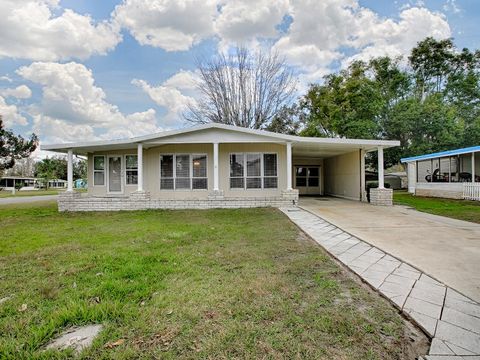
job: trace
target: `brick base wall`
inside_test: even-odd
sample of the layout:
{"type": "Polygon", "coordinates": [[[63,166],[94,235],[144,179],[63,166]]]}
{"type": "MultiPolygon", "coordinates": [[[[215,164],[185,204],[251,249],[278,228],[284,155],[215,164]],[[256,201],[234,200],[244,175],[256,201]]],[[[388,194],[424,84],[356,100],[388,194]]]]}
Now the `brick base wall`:
{"type": "Polygon", "coordinates": [[[370,203],[373,205],[385,206],[389,206],[393,205],[393,190],[391,189],[387,189],[371,188],[370,191],[370,203]]]}
{"type": "Polygon", "coordinates": [[[58,199],[58,208],[60,212],[69,211],[109,211],[132,210],[161,209],[200,209],[223,208],[243,208],[266,207],[273,207],[296,206],[298,202],[298,191],[294,190],[282,192],[282,196],[278,197],[249,197],[221,198],[216,197],[207,199],[151,199],[149,193],[133,193],[129,196],[121,197],[94,197],[90,196],[80,197],[77,195],[64,196],[60,195],[58,199]]]}

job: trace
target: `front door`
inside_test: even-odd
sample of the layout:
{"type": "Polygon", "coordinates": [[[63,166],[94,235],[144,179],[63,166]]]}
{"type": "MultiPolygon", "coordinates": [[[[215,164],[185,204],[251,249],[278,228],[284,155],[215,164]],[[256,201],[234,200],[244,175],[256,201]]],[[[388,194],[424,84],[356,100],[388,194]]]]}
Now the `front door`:
{"type": "Polygon", "coordinates": [[[112,193],[118,193],[122,192],[122,156],[118,155],[119,156],[108,156],[108,191],[112,193]]]}
{"type": "Polygon", "coordinates": [[[295,182],[294,187],[299,190],[299,195],[321,195],[320,180],[320,167],[316,166],[295,166],[295,182]]]}

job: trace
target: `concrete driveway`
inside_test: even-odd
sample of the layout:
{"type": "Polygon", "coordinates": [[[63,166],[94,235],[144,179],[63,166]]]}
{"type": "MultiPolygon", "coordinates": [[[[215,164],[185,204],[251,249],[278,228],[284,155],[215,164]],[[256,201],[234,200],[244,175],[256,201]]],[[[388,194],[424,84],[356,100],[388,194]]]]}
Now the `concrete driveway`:
{"type": "Polygon", "coordinates": [[[300,198],[299,206],[316,214],[324,219],[357,237],[414,266],[447,285],[480,302],[480,225],[467,222],[419,212],[402,206],[384,207],[378,207],[364,203],[328,197],[322,198],[300,198]]]}
{"type": "Polygon", "coordinates": [[[56,200],[58,196],[59,195],[40,195],[36,196],[22,196],[16,197],[0,198],[0,205],[12,204],[25,203],[37,202],[41,201],[56,200]]]}

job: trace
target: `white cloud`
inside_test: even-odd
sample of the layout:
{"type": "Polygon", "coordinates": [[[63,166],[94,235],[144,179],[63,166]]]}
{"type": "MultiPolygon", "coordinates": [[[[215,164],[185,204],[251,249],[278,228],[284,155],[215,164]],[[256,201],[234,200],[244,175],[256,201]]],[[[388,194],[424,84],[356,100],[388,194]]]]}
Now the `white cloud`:
{"type": "Polygon", "coordinates": [[[181,71],[171,77],[158,86],[152,86],[143,80],[135,79],[131,83],[139,87],[158,105],[163,107],[168,111],[164,118],[166,123],[170,125],[174,123],[178,123],[181,118],[182,113],[187,109],[189,104],[193,104],[195,101],[194,97],[186,95],[181,91],[188,92],[193,92],[195,85],[196,74],[188,71],[181,71]]]}
{"type": "Polygon", "coordinates": [[[260,38],[273,38],[277,36],[277,31],[276,27],[281,23],[284,17],[288,13],[289,7],[289,0],[278,0],[274,1],[268,0],[238,0],[236,1],[228,1],[220,7],[220,13],[215,22],[216,31],[221,38],[223,42],[236,43],[241,43],[260,38]]]}
{"type": "Polygon", "coordinates": [[[374,56],[387,55],[395,56],[407,54],[416,43],[426,37],[445,38],[451,35],[450,27],[443,15],[418,6],[405,8],[399,13],[399,20],[394,20],[390,18],[383,18],[371,10],[360,6],[357,0],[324,0],[320,2],[312,0],[291,0],[291,14],[293,21],[287,33],[279,39],[274,46],[293,65],[298,66],[309,74],[322,73],[324,69],[330,67],[334,61],[341,61],[345,64],[354,59],[368,59],[374,56]]]}
{"type": "Polygon", "coordinates": [[[19,112],[19,110],[16,105],[11,104],[7,104],[4,97],[0,96],[0,113],[5,124],[5,127],[8,128],[18,125],[24,126],[28,124],[28,120],[23,116],[19,112]]]}
{"type": "Polygon", "coordinates": [[[32,93],[29,87],[25,85],[21,85],[15,88],[9,88],[2,90],[0,90],[0,95],[4,96],[5,97],[14,97],[18,99],[27,99],[31,97],[32,93]]]}
{"type": "Polygon", "coordinates": [[[447,0],[443,6],[443,10],[449,12],[451,12],[455,14],[459,14],[462,10],[461,9],[458,5],[456,1],[457,0],[447,0]]]}
{"type": "Polygon", "coordinates": [[[118,107],[106,101],[106,95],[102,88],[96,86],[91,70],[87,69],[84,65],[73,62],[64,64],[49,62],[35,62],[28,66],[24,66],[17,70],[17,74],[24,78],[42,86],[42,102],[29,108],[34,120],[34,129],[39,135],[47,136],[56,141],[90,140],[96,137],[107,138],[127,137],[151,133],[161,130],[157,127],[155,110],[151,109],[127,115],[122,114],[118,107]]]}
{"type": "Polygon", "coordinates": [[[6,57],[48,61],[72,58],[85,59],[94,54],[105,54],[116,46],[121,39],[119,29],[107,22],[95,23],[90,16],[81,15],[69,9],[62,11],[58,4],[60,0],[1,0],[0,5],[0,12],[2,16],[0,23],[0,32],[2,39],[0,43],[0,58],[6,57]],[[57,17],[53,11],[61,13],[57,17]]]}
{"type": "Polygon", "coordinates": [[[0,80],[3,81],[9,82],[11,83],[13,81],[9,76],[5,75],[4,76],[0,76],[0,80]]]}
{"type": "Polygon", "coordinates": [[[194,0],[125,0],[121,5],[116,6],[113,15],[116,22],[121,26],[129,30],[133,37],[142,45],[148,45],[161,48],[167,51],[186,51],[203,39],[213,34],[213,20],[217,10],[214,0],[205,0],[201,2],[194,0]]]}

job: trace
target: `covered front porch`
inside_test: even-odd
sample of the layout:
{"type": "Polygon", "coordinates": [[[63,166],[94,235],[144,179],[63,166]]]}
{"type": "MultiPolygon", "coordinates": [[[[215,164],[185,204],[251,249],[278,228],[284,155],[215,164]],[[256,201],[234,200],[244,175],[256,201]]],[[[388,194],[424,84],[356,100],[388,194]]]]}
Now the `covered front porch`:
{"type": "Polygon", "coordinates": [[[402,163],[407,163],[408,179],[408,191],[413,194],[421,196],[443,197],[448,198],[475,200],[480,200],[480,177],[479,173],[480,165],[480,146],[472,147],[441,152],[402,159],[402,163]]]}

